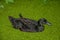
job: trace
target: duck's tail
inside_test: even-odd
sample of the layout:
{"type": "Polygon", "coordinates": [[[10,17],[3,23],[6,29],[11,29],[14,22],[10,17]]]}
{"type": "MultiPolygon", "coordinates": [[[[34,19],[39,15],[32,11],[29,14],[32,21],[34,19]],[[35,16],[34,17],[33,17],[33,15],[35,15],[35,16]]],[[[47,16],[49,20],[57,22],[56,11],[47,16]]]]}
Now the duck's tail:
{"type": "Polygon", "coordinates": [[[13,16],[8,16],[10,21],[13,23],[14,23],[15,18],[11,17],[13,16]]]}

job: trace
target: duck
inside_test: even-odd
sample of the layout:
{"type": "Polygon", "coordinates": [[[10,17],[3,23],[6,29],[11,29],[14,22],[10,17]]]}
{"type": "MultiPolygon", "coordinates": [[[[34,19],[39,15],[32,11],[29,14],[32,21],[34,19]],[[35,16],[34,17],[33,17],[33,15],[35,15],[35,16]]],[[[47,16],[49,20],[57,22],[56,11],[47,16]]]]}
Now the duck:
{"type": "Polygon", "coordinates": [[[46,24],[50,26],[51,26],[51,24],[48,20],[47,22],[47,19],[43,18],[39,19],[38,21],[31,19],[23,17],[20,13],[19,16],[21,18],[15,18],[11,16],[9,16],[9,19],[11,23],[15,29],[19,29],[20,31],[27,32],[40,32],[44,31],[45,27],[44,25],[46,24]]]}

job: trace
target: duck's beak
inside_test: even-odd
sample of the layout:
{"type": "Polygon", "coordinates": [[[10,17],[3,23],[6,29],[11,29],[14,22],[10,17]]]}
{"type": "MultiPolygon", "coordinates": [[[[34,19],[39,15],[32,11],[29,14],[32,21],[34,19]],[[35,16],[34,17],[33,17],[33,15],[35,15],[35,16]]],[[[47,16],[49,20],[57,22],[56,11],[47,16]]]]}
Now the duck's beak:
{"type": "Polygon", "coordinates": [[[46,24],[49,26],[53,25],[52,24],[48,22],[46,24]]]}

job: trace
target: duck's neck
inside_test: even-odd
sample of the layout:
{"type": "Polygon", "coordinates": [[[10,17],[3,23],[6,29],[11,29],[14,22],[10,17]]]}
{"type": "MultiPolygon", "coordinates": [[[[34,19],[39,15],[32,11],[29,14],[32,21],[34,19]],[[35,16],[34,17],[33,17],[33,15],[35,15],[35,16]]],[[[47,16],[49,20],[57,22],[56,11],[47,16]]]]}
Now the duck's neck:
{"type": "Polygon", "coordinates": [[[41,26],[43,26],[43,23],[41,22],[38,24],[41,26]]]}
{"type": "Polygon", "coordinates": [[[38,23],[39,26],[43,26],[43,21],[41,20],[39,20],[38,23]]]}

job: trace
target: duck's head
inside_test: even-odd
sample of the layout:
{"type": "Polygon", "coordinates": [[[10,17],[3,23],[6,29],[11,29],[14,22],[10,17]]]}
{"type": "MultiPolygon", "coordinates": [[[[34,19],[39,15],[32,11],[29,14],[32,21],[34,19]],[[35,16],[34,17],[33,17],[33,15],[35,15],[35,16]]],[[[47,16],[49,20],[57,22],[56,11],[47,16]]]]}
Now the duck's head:
{"type": "Polygon", "coordinates": [[[46,18],[41,18],[38,22],[39,25],[43,25],[46,24],[50,26],[52,24],[45,19],[46,18]]]}

